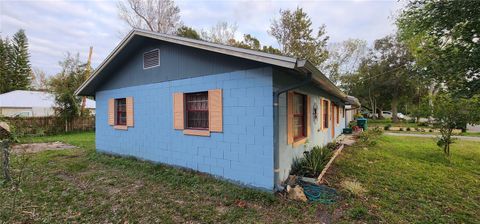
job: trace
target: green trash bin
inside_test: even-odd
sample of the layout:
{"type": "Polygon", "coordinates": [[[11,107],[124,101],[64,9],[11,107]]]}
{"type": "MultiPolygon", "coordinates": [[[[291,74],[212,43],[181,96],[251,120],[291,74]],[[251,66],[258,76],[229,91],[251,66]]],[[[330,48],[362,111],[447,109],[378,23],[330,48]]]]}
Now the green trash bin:
{"type": "Polygon", "coordinates": [[[363,129],[365,132],[368,129],[367,120],[366,118],[358,118],[357,121],[357,125],[363,129]]]}

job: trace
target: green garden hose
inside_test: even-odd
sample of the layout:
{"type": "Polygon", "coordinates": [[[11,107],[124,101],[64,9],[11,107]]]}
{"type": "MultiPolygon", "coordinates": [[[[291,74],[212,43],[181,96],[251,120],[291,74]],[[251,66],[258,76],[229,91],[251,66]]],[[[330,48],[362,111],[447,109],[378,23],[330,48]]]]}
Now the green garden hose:
{"type": "Polygon", "coordinates": [[[303,187],[304,191],[304,193],[309,201],[312,202],[318,202],[322,204],[332,204],[336,202],[337,193],[335,189],[328,187],[324,185],[316,185],[308,183],[301,181],[299,184],[303,187]]]}

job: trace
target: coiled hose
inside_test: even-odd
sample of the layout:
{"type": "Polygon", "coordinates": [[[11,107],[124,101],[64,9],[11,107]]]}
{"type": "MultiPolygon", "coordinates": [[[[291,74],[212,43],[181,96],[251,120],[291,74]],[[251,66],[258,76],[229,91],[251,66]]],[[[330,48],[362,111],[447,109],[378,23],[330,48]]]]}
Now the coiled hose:
{"type": "Polygon", "coordinates": [[[304,193],[309,201],[312,202],[318,202],[322,204],[332,204],[336,202],[337,195],[337,191],[335,189],[328,187],[324,185],[317,185],[300,181],[299,184],[303,187],[304,191],[304,193]]]}

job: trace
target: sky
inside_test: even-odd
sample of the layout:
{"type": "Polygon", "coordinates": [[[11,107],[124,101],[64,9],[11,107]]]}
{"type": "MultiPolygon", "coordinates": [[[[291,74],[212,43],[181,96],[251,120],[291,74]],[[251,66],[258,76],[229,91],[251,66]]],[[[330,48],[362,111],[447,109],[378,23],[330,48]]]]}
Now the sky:
{"type": "MultiPolygon", "coordinates": [[[[94,68],[100,64],[115,47],[130,29],[118,16],[117,6],[118,0],[0,0],[0,34],[1,38],[10,37],[20,29],[25,29],[29,42],[29,48],[32,67],[43,70],[49,75],[53,75],[59,72],[61,68],[58,62],[65,58],[67,52],[80,54],[81,60],[86,61],[89,47],[93,46],[92,64],[94,68]]],[[[221,21],[237,24],[238,28],[236,37],[240,37],[244,34],[251,34],[256,37],[265,45],[278,46],[277,41],[266,33],[273,19],[278,18],[280,9],[294,9],[298,6],[303,8],[311,18],[314,28],[325,24],[330,43],[339,42],[351,38],[363,39],[371,43],[376,39],[395,32],[394,16],[402,6],[403,2],[382,0],[370,1],[365,0],[293,1],[295,0],[281,1],[266,0],[252,1],[226,0],[176,0],[176,4],[180,7],[182,23],[198,30],[207,29],[221,21]]]]}

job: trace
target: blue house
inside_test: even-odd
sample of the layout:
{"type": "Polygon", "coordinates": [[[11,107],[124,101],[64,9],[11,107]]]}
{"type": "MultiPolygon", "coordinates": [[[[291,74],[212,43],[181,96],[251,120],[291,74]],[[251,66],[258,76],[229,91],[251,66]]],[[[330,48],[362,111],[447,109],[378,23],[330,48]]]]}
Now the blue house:
{"type": "Polygon", "coordinates": [[[193,169],[250,186],[272,190],[288,177],[293,159],[301,155],[313,145],[324,145],[334,140],[346,125],[345,105],[357,103],[339,89],[314,66],[309,61],[169,35],[140,30],[132,30],[105,60],[88,80],[76,91],[77,95],[94,96],[97,103],[96,122],[96,150],[107,153],[132,156],[151,161],[193,169]]]}

